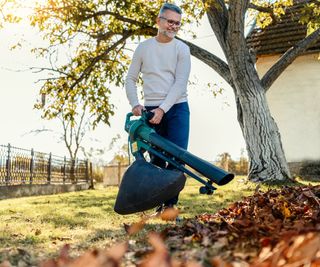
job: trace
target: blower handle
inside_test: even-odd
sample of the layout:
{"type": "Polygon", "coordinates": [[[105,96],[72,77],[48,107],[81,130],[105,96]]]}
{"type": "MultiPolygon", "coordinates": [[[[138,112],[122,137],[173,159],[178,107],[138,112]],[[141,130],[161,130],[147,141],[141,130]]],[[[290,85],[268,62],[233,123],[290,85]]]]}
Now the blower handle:
{"type": "Polygon", "coordinates": [[[145,110],[143,110],[142,113],[142,118],[147,122],[153,118],[154,114],[153,112],[145,110]]]}
{"type": "MultiPolygon", "coordinates": [[[[149,119],[150,120],[153,118],[154,114],[153,112],[145,110],[142,110],[142,112],[140,120],[142,120],[146,123],[149,123],[149,119]]],[[[128,128],[129,130],[129,126],[131,121],[131,117],[133,117],[134,116],[132,112],[128,112],[130,113],[127,113],[126,118],[125,129],[128,128]]]]}

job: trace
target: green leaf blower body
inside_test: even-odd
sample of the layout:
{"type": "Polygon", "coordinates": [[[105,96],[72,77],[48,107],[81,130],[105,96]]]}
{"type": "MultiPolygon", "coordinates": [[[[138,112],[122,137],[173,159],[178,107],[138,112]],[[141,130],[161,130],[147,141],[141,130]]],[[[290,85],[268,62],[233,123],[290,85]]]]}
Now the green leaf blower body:
{"type": "Polygon", "coordinates": [[[147,210],[155,207],[161,204],[175,196],[183,189],[186,179],[184,172],[207,186],[211,186],[212,182],[218,185],[225,185],[233,179],[234,175],[225,171],[202,159],[192,154],[159,135],[150,127],[148,122],[152,114],[144,112],[140,119],[135,120],[131,120],[133,114],[129,113],[126,118],[125,129],[129,135],[129,142],[131,151],[136,160],[127,170],[122,179],[116,201],[114,209],[118,214],[128,214],[147,210]],[[143,156],[145,150],[164,159],[177,168],[174,170],[162,169],[146,161],[143,156]],[[209,180],[207,182],[192,172],[185,165],[190,167],[209,180]]]}

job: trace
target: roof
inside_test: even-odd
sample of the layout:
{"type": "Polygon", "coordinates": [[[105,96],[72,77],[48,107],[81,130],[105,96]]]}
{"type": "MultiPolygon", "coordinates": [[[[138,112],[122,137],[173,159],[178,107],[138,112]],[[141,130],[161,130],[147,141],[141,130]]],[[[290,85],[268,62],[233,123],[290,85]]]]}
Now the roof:
{"type": "MultiPolygon", "coordinates": [[[[256,56],[267,55],[281,54],[285,52],[300,40],[304,39],[307,33],[307,26],[305,23],[304,25],[299,22],[301,15],[301,10],[306,3],[315,2],[308,0],[300,0],[295,2],[293,6],[286,8],[285,13],[277,22],[270,25],[263,29],[256,28],[251,32],[247,38],[247,43],[250,48],[254,50],[256,56]]],[[[307,49],[305,53],[316,52],[320,51],[320,39],[317,43],[307,49]]]]}

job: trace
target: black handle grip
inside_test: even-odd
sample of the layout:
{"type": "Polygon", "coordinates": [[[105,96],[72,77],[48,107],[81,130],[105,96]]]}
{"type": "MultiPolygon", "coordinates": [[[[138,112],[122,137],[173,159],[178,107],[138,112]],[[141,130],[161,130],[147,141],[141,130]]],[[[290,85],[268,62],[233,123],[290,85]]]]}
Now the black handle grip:
{"type": "Polygon", "coordinates": [[[145,110],[143,111],[142,112],[142,117],[146,120],[144,121],[148,121],[147,122],[153,118],[154,114],[154,113],[150,111],[145,110]]]}

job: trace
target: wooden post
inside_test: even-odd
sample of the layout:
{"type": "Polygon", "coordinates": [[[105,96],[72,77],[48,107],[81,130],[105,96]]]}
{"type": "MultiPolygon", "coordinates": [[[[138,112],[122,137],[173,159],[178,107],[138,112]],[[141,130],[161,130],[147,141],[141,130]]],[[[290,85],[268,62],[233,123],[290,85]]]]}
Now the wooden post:
{"type": "Polygon", "coordinates": [[[89,183],[89,161],[87,158],[86,163],[86,170],[84,171],[86,171],[85,175],[86,179],[86,183],[89,183]]]}
{"type": "Polygon", "coordinates": [[[65,184],[66,180],[66,156],[64,156],[64,160],[63,171],[63,184],[65,184]]]}
{"type": "Polygon", "coordinates": [[[31,152],[30,167],[30,184],[34,183],[33,182],[34,174],[34,151],[32,147],[31,152]]]}
{"type": "Polygon", "coordinates": [[[6,176],[5,181],[7,185],[8,185],[11,179],[11,146],[9,142],[8,144],[7,156],[6,165],[6,176]]]}
{"type": "Polygon", "coordinates": [[[51,169],[52,159],[52,155],[50,151],[48,162],[47,173],[47,183],[50,184],[51,182],[51,169]]]}
{"type": "Polygon", "coordinates": [[[72,184],[76,184],[75,169],[75,160],[73,159],[71,159],[70,174],[70,176],[72,184]]]}
{"type": "Polygon", "coordinates": [[[77,170],[78,166],[78,162],[77,157],[74,161],[74,171],[75,183],[78,184],[78,175],[77,170]]]}
{"type": "Polygon", "coordinates": [[[92,189],[94,189],[93,173],[93,166],[91,161],[89,165],[90,167],[90,168],[89,172],[91,184],[89,188],[92,189]]]}

